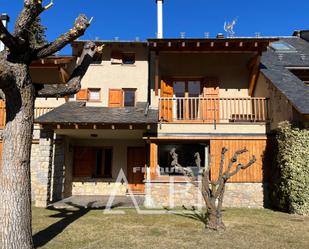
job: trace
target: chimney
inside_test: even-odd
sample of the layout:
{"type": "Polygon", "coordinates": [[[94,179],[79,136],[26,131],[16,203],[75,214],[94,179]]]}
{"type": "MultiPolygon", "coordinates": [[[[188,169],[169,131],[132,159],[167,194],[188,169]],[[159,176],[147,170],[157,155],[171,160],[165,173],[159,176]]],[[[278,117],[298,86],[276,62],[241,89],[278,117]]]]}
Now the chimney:
{"type": "Polygon", "coordinates": [[[157,39],[162,39],[163,37],[163,1],[165,0],[156,0],[157,6],[157,39]]]}
{"type": "MultiPolygon", "coordinates": [[[[7,14],[3,13],[4,14],[0,14],[0,22],[1,20],[4,26],[4,27],[8,28],[7,27],[9,20],[9,16],[7,14]]],[[[0,51],[4,50],[4,48],[5,48],[3,43],[1,41],[0,44],[0,51]]]]}

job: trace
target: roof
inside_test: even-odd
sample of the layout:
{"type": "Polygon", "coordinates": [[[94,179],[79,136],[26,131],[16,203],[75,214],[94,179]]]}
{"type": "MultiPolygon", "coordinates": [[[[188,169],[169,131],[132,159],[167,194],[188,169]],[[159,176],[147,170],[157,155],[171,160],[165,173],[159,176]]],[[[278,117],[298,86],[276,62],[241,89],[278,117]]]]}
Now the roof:
{"type": "Polygon", "coordinates": [[[289,38],[281,38],[280,41],[288,44],[294,47],[296,51],[290,52],[277,52],[270,48],[263,55],[261,61],[261,71],[272,83],[282,94],[284,94],[294,107],[302,114],[309,114],[309,88],[305,85],[303,81],[301,80],[291,72],[290,73],[289,68],[295,68],[299,67],[304,68],[309,68],[309,42],[305,41],[305,40],[298,37],[291,37],[289,38]]]}
{"type": "Polygon", "coordinates": [[[51,111],[35,120],[36,123],[45,124],[153,124],[157,123],[158,119],[158,110],[148,109],[147,103],[137,103],[136,107],[113,108],[107,107],[92,107],[86,106],[86,102],[67,102],[61,106],[51,111]]]}
{"type": "Polygon", "coordinates": [[[148,39],[149,49],[159,51],[180,51],[184,50],[195,51],[243,51],[254,52],[258,51],[261,52],[266,50],[270,43],[278,40],[278,38],[270,37],[237,37],[233,38],[188,38],[166,39],[148,39]]]}

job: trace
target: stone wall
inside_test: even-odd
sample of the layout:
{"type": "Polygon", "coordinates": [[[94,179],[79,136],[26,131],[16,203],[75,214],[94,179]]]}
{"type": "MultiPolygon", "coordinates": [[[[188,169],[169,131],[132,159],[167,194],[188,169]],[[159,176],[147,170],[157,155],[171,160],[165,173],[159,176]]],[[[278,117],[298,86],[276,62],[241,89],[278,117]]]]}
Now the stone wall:
{"type": "Polygon", "coordinates": [[[124,195],[126,194],[127,186],[126,184],[104,181],[99,179],[90,179],[83,178],[85,179],[73,179],[72,188],[72,195],[90,195],[88,196],[95,195],[124,195]]]}
{"type": "Polygon", "coordinates": [[[38,139],[39,142],[33,143],[32,147],[31,160],[31,180],[32,196],[32,200],[35,206],[40,207],[46,207],[50,202],[62,199],[63,188],[64,174],[64,147],[63,138],[58,136],[56,137],[52,131],[47,131],[41,130],[38,135],[37,135],[38,131],[34,131],[35,137],[35,141],[38,139]],[[38,138],[35,136],[40,136],[38,138]]]}
{"type": "Polygon", "coordinates": [[[40,135],[39,144],[33,144],[32,148],[31,159],[31,180],[32,196],[32,200],[37,207],[46,207],[46,206],[50,200],[51,178],[52,169],[53,151],[53,132],[41,131],[40,135]]]}
{"type": "MultiPolygon", "coordinates": [[[[169,208],[178,207],[182,207],[183,205],[189,207],[194,206],[199,207],[204,206],[203,200],[199,190],[190,183],[180,183],[158,182],[147,182],[145,188],[146,193],[145,204],[146,207],[150,208],[171,207],[169,208]]],[[[262,183],[227,183],[226,188],[223,207],[235,207],[258,208],[263,208],[267,204],[265,199],[264,193],[265,191],[262,183]]]]}

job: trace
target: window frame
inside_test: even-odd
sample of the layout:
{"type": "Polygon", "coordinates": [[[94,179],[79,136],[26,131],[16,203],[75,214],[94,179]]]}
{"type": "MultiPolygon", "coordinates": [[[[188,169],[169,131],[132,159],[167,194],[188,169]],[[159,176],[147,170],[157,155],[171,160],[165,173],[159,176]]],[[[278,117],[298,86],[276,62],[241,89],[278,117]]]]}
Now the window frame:
{"type": "Polygon", "coordinates": [[[136,95],[137,89],[135,88],[122,88],[123,94],[123,107],[135,107],[136,105],[137,99],[136,101],[137,93],[136,95]],[[127,106],[125,105],[126,101],[126,92],[133,92],[134,94],[134,101],[133,105],[129,105],[127,106]]]}
{"type": "Polygon", "coordinates": [[[90,87],[92,88],[87,88],[88,94],[88,100],[86,101],[91,102],[100,102],[102,101],[101,96],[102,98],[101,88],[94,88],[90,87]],[[99,98],[97,99],[91,99],[90,96],[90,92],[92,91],[98,91],[99,93],[99,98]]]}

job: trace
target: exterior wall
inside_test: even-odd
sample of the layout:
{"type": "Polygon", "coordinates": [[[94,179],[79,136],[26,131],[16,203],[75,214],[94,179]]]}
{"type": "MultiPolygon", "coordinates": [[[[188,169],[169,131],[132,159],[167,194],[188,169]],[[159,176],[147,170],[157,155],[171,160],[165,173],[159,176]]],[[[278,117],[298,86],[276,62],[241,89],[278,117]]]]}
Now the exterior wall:
{"type": "Polygon", "coordinates": [[[257,140],[247,140],[239,139],[235,140],[224,139],[220,140],[210,140],[210,150],[211,172],[211,176],[212,180],[216,180],[219,174],[219,167],[221,159],[221,152],[223,147],[229,149],[225,155],[225,159],[224,170],[228,167],[228,163],[233,156],[236,151],[245,148],[249,151],[240,156],[239,157],[237,163],[235,163],[232,169],[233,171],[239,162],[244,165],[249,162],[253,155],[256,157],[256,161],[253,165],[246,169],[241,171],[237,174],[230,178],[229,182],[233,182],[246,183],[255,182],[260,183],[266,180],[265,176],[268,169],[269,163],[267,162],[270,158],[266,152],[267,148],[267,139],[257,140]]]}
{"type": "Polygon", "coordinates": [[[148,92],[148,51],[146,46],[142,45],[131,46],[129,45],[123,45],[111,44],[104,48],[102,64],[91,64],[81,83],[83,88],[101,88],[101,102],[88,102],[88,106],[108,106],[108,97],[109,89],[130,88],[136,88],[136,102],[147,102],[148,92]],[[123,52],[136,54],[136,61],[134,65],[111,64],[111,54],[113,50],[119,50],[123,52]]]}
{"type": "MultiPolygon", "coordinates": [[[[146,195],[144,204],[147,208],[178,207],[186,206],[187,207],[202,207],[204,205],[200,191],[196,187],[189,183],[158,183],[148,182],[146,185],[146,195]],[[170,193],[172,194],[170,198],[170,193]]],[[[225,207],[234,207],[257,208],[262,208],[268,204],[268,202],[265,198],[266,187],[261,183],[227,183],[225,193],[223,205],[225,207]]]]}
{"type": "MultiPolygon", "coordinates": [[[[160,77],[182,77],[186,78],[195,77],[217,77],[220,82],[220,88],[219,97],[248,97],[249,75],[250,73],[247,66],[251,58],[253,58],[253,54],[247,54],[203,53],[161,53],[159,57],[160,69],[159,67],[160,77]]],[[[151,66],[151,104],[154,108],[158,106],[158,96],[155,96],[154,89],[155,89],[154,74],[154,53],[152,53],[150,64],[151,66]]]]}
{"type": "Polygon", "coordinates": [[[158,126],[158,135],[179,134],[190,134],[194,135],[202,134],[200,135],[209,134],[219,134],[223,135],[232,134],[230,135],[237,134],[244,134],[249,135],[256,134],[265,135],[267,131],[267,126],[264,124],[251,124],[253,123],[245,124],[235,124],[231,123],[227,124],[203,124],[171,123],[163,123],[158,126]]]}
{"type": "Polygon", "coordinates": [[[293,109],[293,107],[285,96],[280,92],[267,80],[263,74],[260,74],[254,93],[255,98],[256,97],[266,97],[270,99],[269,102],[269,115],[271,119],[271,129],[276,129],[279,123],[286,120],[289,121],[293,121],[295,116],[295,112],[293,109]]]}
{"type": "Polygon", "coordinates": [[[66,170],[66,174],[65,189],[66,196],[75,195],[105,195],[112,194],[113,188],[117,188],[116,195],[125,195],[127,188],[126,184],[115,183],[116,180],[120,171],[123,170],[124,175],[127,176],[127,148],[137,146],[141,147],[146,145],[142,139],[136,140],[100,140],[102,139],[94,140],[85,140],[71,139],[67,141],[67,146],[71,147],[71,151],[73,146],[86,146],[111,147],[113,148],[112,169],[112,178],[108,179],[104,178],[74,178],[72,175],[73,159],[73,155],[72,151],[68,154],[66,154],[66,162],[68,166],[66,170]]]}
{"type": "Polygon", "coordinates": [[[50,196],[51,186],[51,173],[52,163],[53,155],[52,157],[53,145],[53,132],[48,132],[42,131],[40,135],[39,144],[33,144],[31,156],[31,180],[32,196],[32,200],[35,204],[35,206],[40,207],[46,207],[50,200],[51,194],[50,196]]]}

